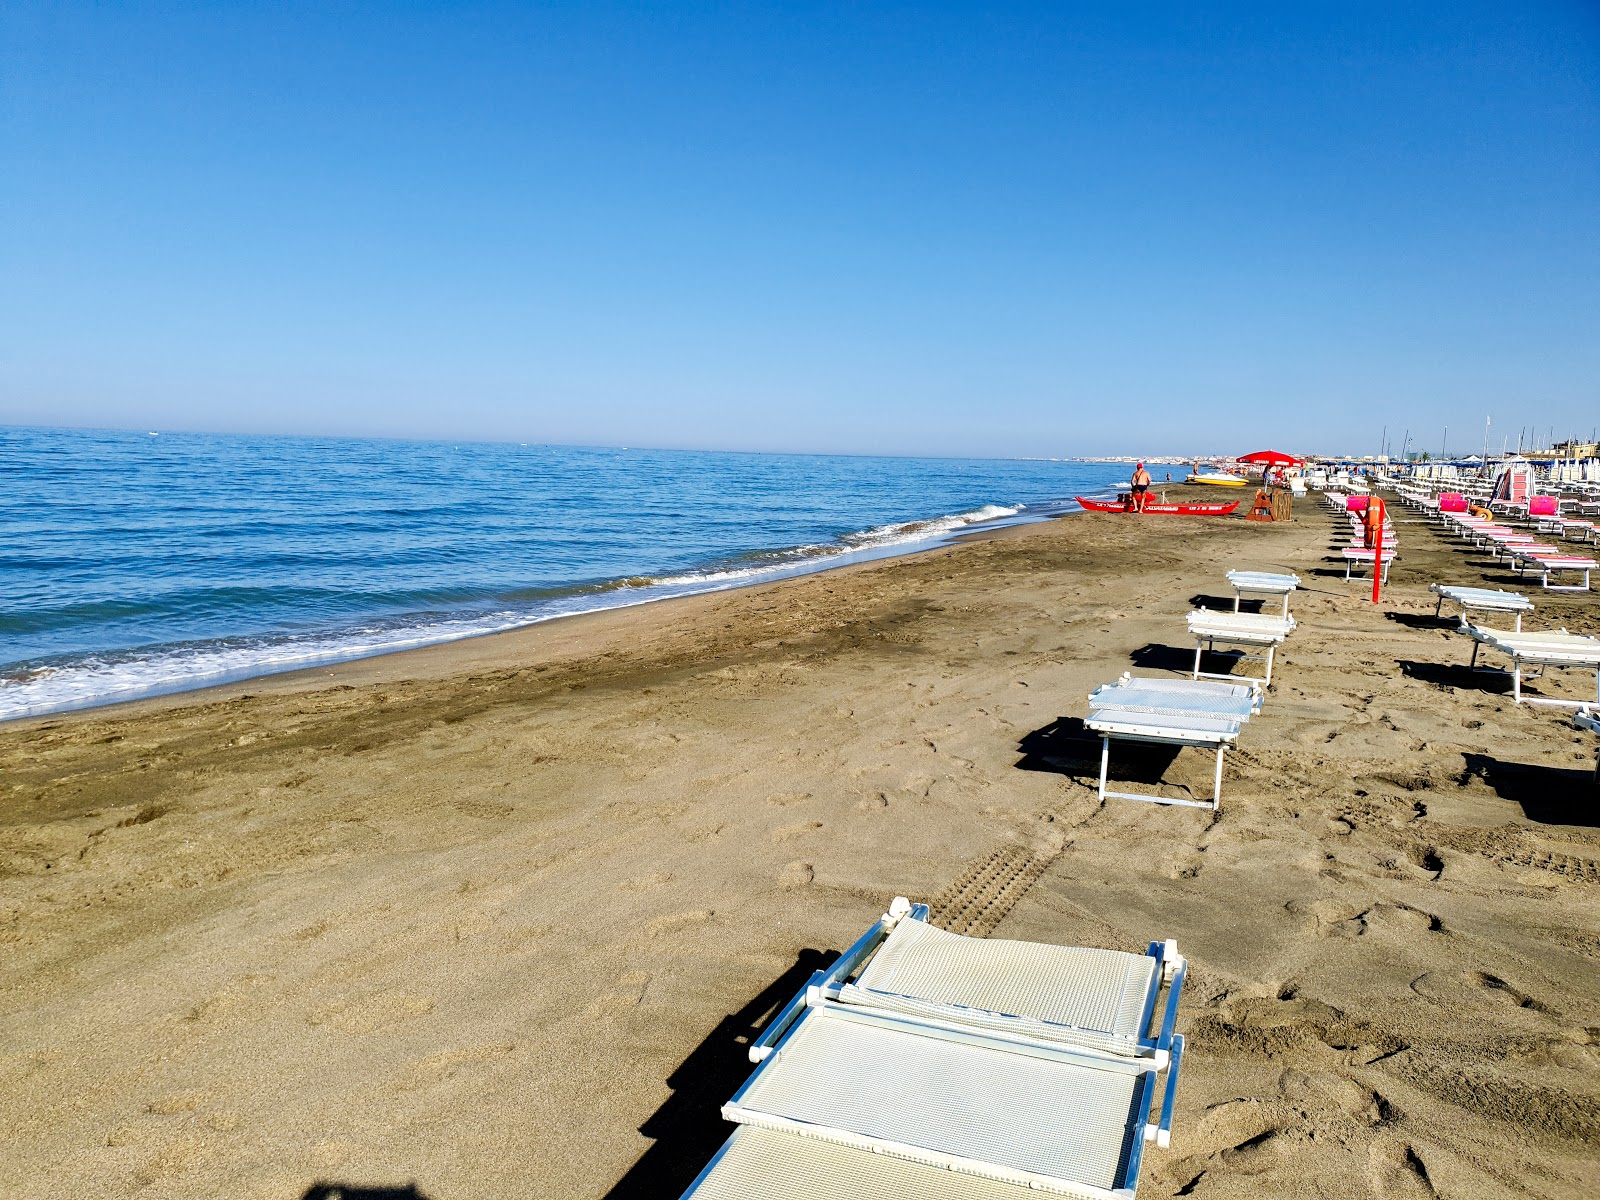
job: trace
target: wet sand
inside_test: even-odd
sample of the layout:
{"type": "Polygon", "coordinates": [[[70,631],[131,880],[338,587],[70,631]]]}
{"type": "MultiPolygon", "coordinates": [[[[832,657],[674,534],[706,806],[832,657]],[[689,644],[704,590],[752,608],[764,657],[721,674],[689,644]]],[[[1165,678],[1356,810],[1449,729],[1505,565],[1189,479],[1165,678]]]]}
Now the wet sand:
{"type": "MultiPolygon", "coordinates": [[[[1464,671],[1471,643],[1434,618],[1427,583],[1498,581],[1498,572],[1398,512],[1402,556],[1382,605],[1325,559],[1334,521],[1304,501],[1293,524],[1083,515],[910,557],[173,698],[0,727],[0,1177],[16,1197],[301,1197],[320,1182],[403,1189],[438,1200],[510,1197],[675,1197],[726,1134],[715,1113],[748,1071],[741,1041],[826,953],[846,947],[897,893],[932,901],[939,922],[964,932],[1126,948],[1174,936],[1192,964],[1180,1026],[1191,1035],[1172,1150],[1149,1152],[1141,1194],[1234,1197],[1588,1197],[1600,1190],[1600,803],[1592,781],[1595,743],[1554,710],[1512,706],[1503,675],[1464,671]],[[1077,729],[1087,690],[1124,672],[1182,669],[1190,655],[1182,615],[1205,595],[1232,606],[1222,575],[1230,566],[1296,570],[1307,582],[1268,703],[1229,757],[1221,812],[1095,799],[1098,748],[1077,729]]],[[[1210,756],[1122,752],[1112,775],[1209,793],[1210,756]]],[[[1534,626],[1600,633],[1600,598],[1535,590],[1534,626]]],[[[1565,695],[1594,695],[1592,676],[1535,683],[1565,695]]]]}

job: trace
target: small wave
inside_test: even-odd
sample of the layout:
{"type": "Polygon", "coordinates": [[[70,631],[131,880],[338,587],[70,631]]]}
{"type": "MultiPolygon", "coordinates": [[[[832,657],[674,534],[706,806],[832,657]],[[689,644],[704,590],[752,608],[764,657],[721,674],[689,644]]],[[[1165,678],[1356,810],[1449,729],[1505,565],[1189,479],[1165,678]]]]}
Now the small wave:
{"type": "Polygon", "coordinates": [[[424,614],[312,634],[225,639],[187,644],[169,644],[47,662],[17,663],[0,676],[0,721],[159,695],[351,660],[528,626],[558,617],[719,590],[810,572],[843,560],[856,561],[893,555],[903,547],[931,543],[966,528],[1016,516],[1024,507],[989,504],[966,512],[924,520],[887,524],[845,535],[834,542],[754,552],[733,563],[663,576],[630,576],[571,589],[500,598],[500,610],[462,615],[424,614]]]}

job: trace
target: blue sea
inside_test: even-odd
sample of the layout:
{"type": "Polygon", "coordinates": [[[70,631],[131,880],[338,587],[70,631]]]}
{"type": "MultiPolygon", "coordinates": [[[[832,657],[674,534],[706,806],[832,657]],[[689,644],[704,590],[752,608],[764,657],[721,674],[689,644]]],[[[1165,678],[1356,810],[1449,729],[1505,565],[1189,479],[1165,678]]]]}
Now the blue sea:
{"type": "Polygon", "coordinates": [[[1127,466],[1056,461],[778,455],[507,444],[0,428],[0,530],[0,719],[65,710],[340,661],[522,626],[565,615],[732,587],[926,547],[964,531],[1071,511],[1073,494],[1098,494],[1127,476],[1127,466]]]}

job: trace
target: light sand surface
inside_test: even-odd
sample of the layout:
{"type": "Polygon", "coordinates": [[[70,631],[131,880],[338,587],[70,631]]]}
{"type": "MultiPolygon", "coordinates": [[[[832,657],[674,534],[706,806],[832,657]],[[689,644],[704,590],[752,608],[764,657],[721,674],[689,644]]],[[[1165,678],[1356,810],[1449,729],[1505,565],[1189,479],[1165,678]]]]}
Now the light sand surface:
{"type": "MultiPolygon", "coordinates": [[[[1142,1194],[1208,1197],[1591,1197],[1600,1192],[1600,800],[1592,783],[1594,744],[1556,711],[1512,707],[1501,675],[1464,671],[1470,643],[1433,618],[1429,581],[1484,582],[1480,562],[1399,513],[1403,558],[1381,606],[1324,560],[1335,521],[1304,502],[1294,523],[1080,516],[886,563],[586,619],[226,689],[0,729],[0,1192],[21,1197],[300,1197],[320,1181],[403,1188],[437,1200],[544,1197],[675,1197],[725,1136],[716,1110],[748,1073],[742,1041],[818,962],[854,939],[897,893],[932,901],[941,924],[974,933],[1133,949],[1175,936],[1192,967],[1180,1025],[1191,1037],[1172,1150],[1149,1152],[1142,1194]],[[1229,758],[1221,813],[1094,798],[1096,747],[1077,728],[1087,690],[1131,668],[1149,674],[1187,664],[1183,614],[1233,566],[1297,570],[1307,582],[1268,703],[1229,758]]],[[[1209,755],[1118,752],[1113,776],[1210,789],[1209,755]]],[[[1600,632],[1600,600],[1535,592],[1538,625],[1600,632]]],[[[1592,677],[1534,684],[1580,696],[1592,677]]]]}

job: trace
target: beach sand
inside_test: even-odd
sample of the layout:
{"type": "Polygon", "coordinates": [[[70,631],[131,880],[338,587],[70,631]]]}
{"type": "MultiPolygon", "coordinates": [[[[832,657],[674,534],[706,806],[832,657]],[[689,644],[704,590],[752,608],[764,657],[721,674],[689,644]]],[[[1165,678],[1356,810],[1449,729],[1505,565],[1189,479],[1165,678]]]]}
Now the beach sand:
{"type": "MultiPolygon", "coordinates": [[[[1433,619],[1429,581],[1483,582],[1479,561],[1398,512],[1403,558],[1381,605],[1326,561],[1333,520],[1305,501],[1291,524],[1088,515],[1023,527],[924,554],[754,588],[618,611],[381,659],[0,729],[0,1191],[21,1197],[300,1197],[319,1182],[405,1189],[438,1200],[547,1197],[675,1197],[726,1135],[716,1110],[748,1073],[742,1042],[815,965],[856,938],[897,893],[933,902],[938,921],[963,932],[1130,949],[1173,936],[1192,964],[1179,1027],[1190,1035],[1172,1149],[1149,1151],[1142,1194],[1206,1197],[1589,1197],[1600,1191],[1600,826],[1593,743],[1557,711],[1512,706],[1501,674],[1464,671],[1471,643],[1433,619]],[[1307,582],[1268,703],[1229,758],[1221,812],[1095,799],[1097,748],[1074,729],[1088,690],[1125,672],[1184,668],[1190,653],[1182,616],[1201,595],[1232,606],[1222,575],[1231,566],[1297,570],[1307,582]]],[[[1116,752],[1113,776],[1166,779],[1208,795],[1211,757],[1116,752]]],[[[1600,600],[1536,592],[1536,625],[1600,632],[1600,600]]],[[[1582,696],[1592,677],[1534,685],[1582,696]]]]}

